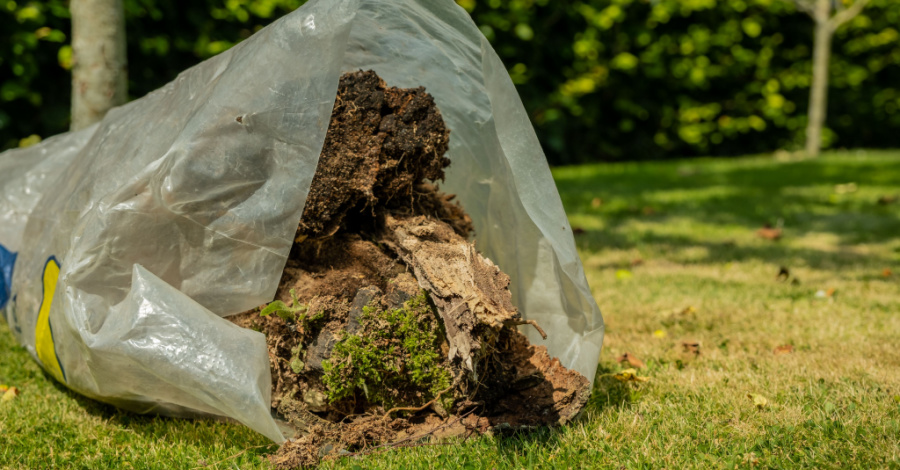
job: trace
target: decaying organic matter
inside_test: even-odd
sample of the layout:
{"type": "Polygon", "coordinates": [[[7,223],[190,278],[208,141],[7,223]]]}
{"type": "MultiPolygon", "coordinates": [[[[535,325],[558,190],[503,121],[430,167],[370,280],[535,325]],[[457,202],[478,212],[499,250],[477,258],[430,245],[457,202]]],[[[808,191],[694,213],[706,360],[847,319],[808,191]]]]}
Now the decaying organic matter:
{"type": "Polygon", "coordinates": [[[510,299],[509,278],[468,240],[473,231],[471,220],[450,195],[442,194],[434,184],[443,178],[450,133],[432,99],[423,88],[407,89],[389,88],[373,71],[344,74],[341,80],[331,122],[294,245],[273,304],[233,317],[236,323],[266,333],[273,379],[273,407],[298,433],[270,459],[285,468],[315,465],[322,458],[417,442],[426,437],[443,437],[490,430],[562,424],[572,419],[586,403],[590,388],[587,379],[551,358],[545,347],[531,345],[515,327],[526,323],[510,299]]]}

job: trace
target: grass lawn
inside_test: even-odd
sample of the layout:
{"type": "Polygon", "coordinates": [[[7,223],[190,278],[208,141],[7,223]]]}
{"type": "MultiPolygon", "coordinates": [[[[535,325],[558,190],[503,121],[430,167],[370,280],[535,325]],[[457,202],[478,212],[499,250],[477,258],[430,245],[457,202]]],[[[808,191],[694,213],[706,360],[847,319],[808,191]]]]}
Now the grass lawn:
{"type": "MultiPolygon", "coordinates": [[[[583,419],[570,427],[511,436],[477,438],[458,445],[405,449],[325,465],[336,468],[809,468],[900,468],[900,201],[885,205],[875,203],[881,196],[900,195],[900,152],[845,152],[805,161],[778,161],[772,158],[710,159],[662,163],[603,164],[555,169],[554,173],[573,227],[584,230],[576,239],[590,283],[608,326],[595,392],[583,419]],[[621,368],[615,358],[627,351],[647,364],[639,372],[648,382],[624,384],[610,377],[621,368]],[[783,239],[774,242],[757,236],[757,228],[783,223],[783,239]],[[748,394],[764,396],[767,406],[757,407],[748,394]],[[790,271],[789,281],[775,280],[782,266],[790,271]],[[699,344],[699,355],[686,350],[682,343],[699,344]],[[775,348],[792,345],[791,353],[775,354],[775,348]]],[[[78,396],[51,381],[13,340],[5,324],[0,324],[0,382],[20,387],[21,396],[0,406],[0,468],[196,468],[269,468],[259,456],[275,449],[259,435],[233,424],[135,416],[78,396]]]]}

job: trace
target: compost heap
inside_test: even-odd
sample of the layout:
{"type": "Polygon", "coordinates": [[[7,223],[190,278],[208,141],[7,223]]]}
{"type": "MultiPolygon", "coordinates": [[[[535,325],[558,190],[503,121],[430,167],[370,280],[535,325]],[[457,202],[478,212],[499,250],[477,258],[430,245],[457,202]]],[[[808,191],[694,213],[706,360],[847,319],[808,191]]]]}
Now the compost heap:
{"type": "Polygon", "coordinates": [[[509,278],[467,240],[473,231],[471,220],[462,208],[433,184],[443,179],[450,134],[431,96],[422,89],[389,88],[372,70],[342,76],[332,118],[295,241],[274,302],[233,318],[236,323],[266,334],[273,380],[273,408],[299,432],[270,459],[281,468],[315,465],[320,459],[400,444],[409,445],[429,436],[443,437],[495,430],[564,424],[583,408],[591,389],[587,379],[549,356],[544,346],[532,346],[516,327],[527,323],[544,334],[536,323],[524,321],[510,299],[509,278]]]}

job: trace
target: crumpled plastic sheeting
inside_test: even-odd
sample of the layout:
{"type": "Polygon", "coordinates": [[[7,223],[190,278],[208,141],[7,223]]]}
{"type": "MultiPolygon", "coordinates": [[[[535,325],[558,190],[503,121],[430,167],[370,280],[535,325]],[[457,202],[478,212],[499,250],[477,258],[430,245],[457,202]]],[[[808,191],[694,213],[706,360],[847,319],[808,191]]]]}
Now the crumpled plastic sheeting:
{"type": "Polygon", "coordinates": [[[101,123],[89,129],[56,137],[36,146],[0,154],[0,244],[18,253],[6,317],[17,338],[47,370],[56,370],[67,386],[85,395],[132,410],[182,416],[211,415],[236,419],[279,443],[284,439],[270,414],[270,373],[263,335],[236,327],[222,318],[273,300],[322,147],[341,72],[373,69],[393,87],[427,87],[451,130],[450,166],[443,189],[455,193],[474,221],[478,247],[511,276],[514,300],[527,318],[537,320],[550,335],[546,342],[530,329],[522,330],[534,344],[546,344],[551,354],[589,378],[594,376],[603,334],[602,320],[585,279],[558,193],[528,117],[501,61],[464,10],[450,0],[313,0],[235,47],[180,74],[175,81],[141,99],[111,111],[101,123]],[[58,278],[50,262],[59,264],[58,278]]]}

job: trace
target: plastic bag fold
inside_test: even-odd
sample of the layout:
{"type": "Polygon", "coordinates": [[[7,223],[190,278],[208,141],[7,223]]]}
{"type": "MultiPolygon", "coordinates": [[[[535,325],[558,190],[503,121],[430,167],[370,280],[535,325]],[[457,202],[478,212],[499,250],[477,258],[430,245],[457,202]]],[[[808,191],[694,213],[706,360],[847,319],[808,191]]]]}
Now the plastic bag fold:
{"type": "Polygon", "coordinates": [[[0,275],[0,301],[7,299],[4,315],[18,341],[53,375],[77,392],[131,410],[182,416],[212,415],[234,419],[278,442],[284,440],[269,412],[271,378],[262,334],[236,327],[223,318],[272,301],[292,243],[328,126],[341,73],[373,69],[391,86],[427,88],[451,130],[448,173],[442,189],[455,194],[475,222],[477,247],[511,276],[514,301],[525,317],[539,322],[550,336],[546,342],[530,329],[522,330],[534,344],[543,344],[564,364],[593,379],[603,335],[602,320],[584,276],[570,228],[544,156],[524,108],[502,62],[464,10],[450,0],[313,0],[231,49],[188,70],[159,90],[114,110],[92,128],[51,138],[36,146],[0,153],[0,275]]]}

